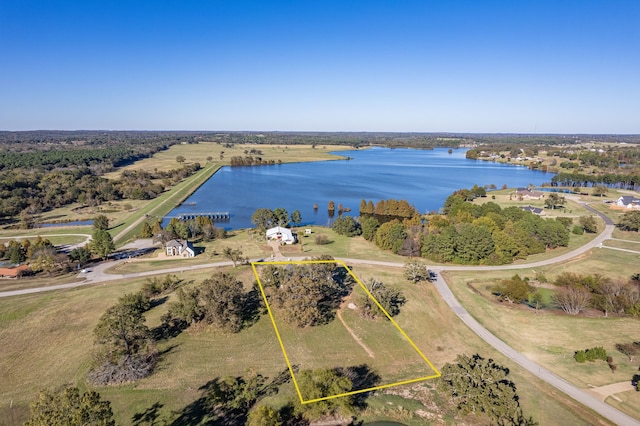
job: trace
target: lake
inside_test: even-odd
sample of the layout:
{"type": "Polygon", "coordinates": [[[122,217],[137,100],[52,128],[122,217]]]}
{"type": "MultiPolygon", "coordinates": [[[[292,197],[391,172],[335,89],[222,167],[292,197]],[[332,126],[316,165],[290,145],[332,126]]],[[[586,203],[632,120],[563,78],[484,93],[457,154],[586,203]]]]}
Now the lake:
{"type": "Polygon", "coordinates": [[[326,207],[331,199],[335,202],[336,212],[339,204],[352,210],[348,215],[358,216],[361,199],[373,200],[374,204],[381,199],[406,199],[421,212],[438,211],[452,192],[459,189],[495,184],[499,189],[505,184],[511,188],[526,186],[530,184],[537,186],[550,181],[554,174],[531,170],[525,167],[469,159],[465,158],[466,149],[455,149],[450,155],[447,148],[427,150],[373,147],[369,149],[336,152],[351,159],[347,160],[246,167],[223,167],[180,206],[174,209],[168,216],[193,213],[229,211],[231,215],[229,221],[215,224],[226,229],[250,228],[254,226],[251,222],[252,213],[259,208],[285,208],[290,214],[296,209],[300,210],[304,225],[329,225],[331,220],[326,207]],[[313,208],[314,204],[319,205],[317,210],[313,208]]]}

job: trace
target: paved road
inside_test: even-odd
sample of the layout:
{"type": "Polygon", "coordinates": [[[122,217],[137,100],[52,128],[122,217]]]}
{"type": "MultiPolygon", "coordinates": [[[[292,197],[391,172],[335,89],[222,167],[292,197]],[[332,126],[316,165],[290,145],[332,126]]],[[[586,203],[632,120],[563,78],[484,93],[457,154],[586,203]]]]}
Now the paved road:
{"type": "MultiPolygon", "coordinates": [[[[543,367],[530,360],[491,333],[473,318],[454,296],[443,277],[439,272],[435,286],[442,298],[465,324],[480,337],[501,353],[536,376],[607,419],[619,425],[631,426],[636,425],[640,426],[640,421],[635,419],[598,399],[586,391],[575,386],[543,367]]],[[[90,273],[85,274],[84,281],[41,288],[27,289],[5,292],[0,292],[0,297],[5,297],[51,290],[71,288],[89,284],[129,278],[136,278],[171,273],[178,273],[188,270],[204,269],[222,266],[230,266],[233,262],[220,262],[127,274],[106,274],[105,270],[124,260],[109,262],[105,262],[93,268],[90,273]]],[[[430,268],[436,272],[448,271],[477,270],[504,270],[529,268],[543,266],[567,261],[601,245],[603,241],[611,237],[615,225],[609,218],[587,205],[582,205],[604,219],[605,225],[605,230],[593,240],[583,246],[572,251],[554,258],[527,264],[491,266],[480,267],[476,266],[434,266],[430,268]]],[[[345,258],[341,258],[348,264],[364,264],[397,267],[403,267],[404,263],[345,258]]],[[[150,243],[146,241],[138,244],[137,249],[150,243]]],[[[290,260],[300,260],[304,258],[300,257],[290,260]]]]}

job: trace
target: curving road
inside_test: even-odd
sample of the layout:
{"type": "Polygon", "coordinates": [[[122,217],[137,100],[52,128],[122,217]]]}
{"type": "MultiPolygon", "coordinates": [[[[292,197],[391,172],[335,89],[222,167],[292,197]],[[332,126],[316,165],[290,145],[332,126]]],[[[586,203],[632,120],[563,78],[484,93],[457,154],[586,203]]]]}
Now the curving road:
{"type": "MultiPolygon", "coordinates": [[[[614,229],[614,224],[608,217],[584,203],[580,203],[586,208],[601,217],[605,223],[605,230],[593,240],[581,247],[557,257],[532,263],[513,265],[487,266],[435,266],[429,268],[438,272],[435,287],[443,299],[457,316],[473,331],[482,339],[508,358],[536,376],[615,424],[627,426],[635,425],[640,426],[640,421],[603,402],[584,390],[575,386],[543,367],[530,360],[495,336],[474,319],[455,297],[441,274],[442,271],[483,270],[505,270],[522,269],[543,266],[559,263],[572,259],[594,248],[601,246],[602,242],[610,238],[614,229]]],[[[127,274],[108,274],[104,271],[123,260],[119,261],[103,262],[84,275],[84,281],[46,287],[0,292],[0,297],[6,297],[60,289],[64,289],[116,280],[134,278],[172,273],[178,273],[188,270],[206,269],[223,266],[232,266],[232,261],[220,262],[127,274]]],[[[344,258],[339,259],[351,264],[363,264],[396,267],[404,267],[404,263],[344,258]]],[[[302,256],[291,260],[302,260],[302,256]]],[[[147,241],[142,245],[148,245],[147,241]]]]}

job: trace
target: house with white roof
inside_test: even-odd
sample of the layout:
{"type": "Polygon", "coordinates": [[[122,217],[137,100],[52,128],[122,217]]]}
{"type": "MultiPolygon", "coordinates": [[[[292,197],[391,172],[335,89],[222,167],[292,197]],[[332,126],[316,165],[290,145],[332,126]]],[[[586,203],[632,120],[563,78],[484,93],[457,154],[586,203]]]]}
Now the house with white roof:
{"type": "Polygon", "coordinates": [[[294,244],[297,240],[296,235],[290,229],[277,226],[266,231],[266,236],[267,240],[276,240],[286,244],[294,244]]]}

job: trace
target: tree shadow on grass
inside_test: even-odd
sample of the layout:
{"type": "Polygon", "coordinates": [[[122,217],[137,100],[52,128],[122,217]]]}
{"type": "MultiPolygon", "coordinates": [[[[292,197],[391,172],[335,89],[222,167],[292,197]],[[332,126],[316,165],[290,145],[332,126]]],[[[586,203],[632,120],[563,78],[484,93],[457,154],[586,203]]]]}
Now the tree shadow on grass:
{"type": "Polygon", "coordinates": [[[159,325],[151,329],[151,333],[155,341],[167,340],[171,338],[174,338],[181,334],[189,325],[186,321],[178,318],[174,318],[168,321],[164,321],[159,325]]]}
{"type": "MultiPolygon", "coordinates": [[[[351,380],[352,384],[352,390],[357,391],[372,388],[380,384],[381,377],[366,364],[361,364],[361,365],[345,367],[340,367],[336,368],[337,372],[351,380]]],[[[371,392],[365,392],[353,395],[354,401],[354,406],[364,409],[367,405],[366,400],[370,395],[371,392]]]]}
{"type": "Polygon", "coordinates": [[[270,381],[259,384],[257,389],[253,388],[255,392],[252,397],[248,397],[244,392],[234,395],[233,393],[240,387],[247,385],[247,381],[242,377],[214,378],[199,388],[202,393],[200,397],[175,414],[177,416],[171,424],[175,426],[185,426],[197,424],[229,426],[241,426],[246,424],[250,409],[262,399],[279,391],[279,386],[289,382],[291,378],[288,369],[284,369],[270,381]],[[231,381],[232,385],[228,386],[231,381]]]}
{"type": "Polygon", "coordinates": [[[152,309],[163,304],[168,300],[168,296],[164,296],[162,297],[151,299],[150,304],[150,309],[152,309]]]}
{"type": "Polygon", "coordinates": [[[132,417],[132,425],[136,426],[145,425],[152,425],[156,424],[156,420],[158,420],[159,416],[159,410],[165,405],[158,403],[160,402],[155,402],[152,406],[148,408],[143,412],[139,413],[135,413],[132,417]]]}

